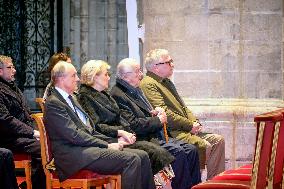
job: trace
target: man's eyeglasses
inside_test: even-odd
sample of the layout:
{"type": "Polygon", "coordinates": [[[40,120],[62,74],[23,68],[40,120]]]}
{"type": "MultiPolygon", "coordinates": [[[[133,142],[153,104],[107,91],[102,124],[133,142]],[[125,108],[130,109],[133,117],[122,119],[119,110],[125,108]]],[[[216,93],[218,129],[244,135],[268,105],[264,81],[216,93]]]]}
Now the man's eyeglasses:
{"type": "Polygon", "coordinates": [[[142,74],[143,74],[143,71],[140,69],[136,69],[138,70],[135,70],[131,72],[125,72],[125,74],[129,73],[142,74]]]}
{"type": "Polygon", "coordinates": [[[8,66],[5,68],[11,69],[15,69],[15,67],[13,66],[8,66]]]}
{"type": "Polygon", "coordinates": [[[168,64],[173,64],[174,60],[173,62],[173,59],[170,60],[165,62],[161,62],[154,65],[168,64]]]}
{"type": "MultiPolygon", "coordinates": [[[[15,67],[13,66],[8,66],[5,68],[10,69],[15,69],[15,67]]],[[[3,69],[3,67],[0,67],[0,69],[3,69]]]]}

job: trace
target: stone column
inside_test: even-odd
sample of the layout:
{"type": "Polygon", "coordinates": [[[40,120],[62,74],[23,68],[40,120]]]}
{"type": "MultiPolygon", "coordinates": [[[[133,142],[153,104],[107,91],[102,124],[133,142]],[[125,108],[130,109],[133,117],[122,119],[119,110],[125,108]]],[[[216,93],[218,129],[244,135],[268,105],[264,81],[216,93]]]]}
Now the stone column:
{"type": "Polygon", "coordinates": [[[77,70],[80,70],[80,56],[81,52],[80,39],[81,35],[80,37],[80,1],[76,0],[71,0],[70,7],[70,30],[70,48],[72,60],[74,65],[76,66],[77,70]]]}
{"type": "Polygon", "coordinates": [[[88,39],[89,33],[89,1],[87,0],[80,0],[80,68],[88,59],[88,51],[89,37],[88,39]]]}

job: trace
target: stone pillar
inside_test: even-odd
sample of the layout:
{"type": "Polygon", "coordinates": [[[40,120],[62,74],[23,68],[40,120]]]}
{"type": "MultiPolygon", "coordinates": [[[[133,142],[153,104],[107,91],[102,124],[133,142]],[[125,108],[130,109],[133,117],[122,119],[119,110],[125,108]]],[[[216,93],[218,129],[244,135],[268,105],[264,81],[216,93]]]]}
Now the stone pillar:
{"type": "MultiPolygon", "coordinates": [[[[81,52],[80,39],[81,35],[80,34],[80,1],[76,0],[71,0],[70,7],[70,18],[71,22],[70,27],[70,50],[73,64],[76,66],[77,70],[80,70],[80,56],[81,52]]],[[[65,36],[65,33],[64,34],[65,36]]]]}
{"type": "Polygon", "coordinates": [[[88,61],[88,51],[89,37],[88,39],[89,33],[89,1],[83,0],[81,0],[80,7],[80,67],[88,61]]]}

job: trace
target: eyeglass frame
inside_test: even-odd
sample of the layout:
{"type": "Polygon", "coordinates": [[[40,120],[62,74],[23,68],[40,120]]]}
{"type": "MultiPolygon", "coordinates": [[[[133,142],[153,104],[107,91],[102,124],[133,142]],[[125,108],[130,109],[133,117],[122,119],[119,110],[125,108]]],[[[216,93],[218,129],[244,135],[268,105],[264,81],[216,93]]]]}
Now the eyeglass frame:
{"type": "Polygon", "coordinates": [[[0,69],[1,69],[5,68],[3,67],[10,69],[15,69],[17,68],[13,65],[9,66],[5,67],[6,66],[0,67],[0,69]]]}
{"type": "Polygon", "coordinates": [[[138,74],[143,74],[143,70],[141,69],[138,70],[129,72],[124,72],[123,74],[133,73],[138,74]]]}
{"type": "Polygon", "coordinates": [[[173,59],[168,60],[170,61],[156,63],[155,65],[169,64],[169,65],[174,63],[173,59]]]}

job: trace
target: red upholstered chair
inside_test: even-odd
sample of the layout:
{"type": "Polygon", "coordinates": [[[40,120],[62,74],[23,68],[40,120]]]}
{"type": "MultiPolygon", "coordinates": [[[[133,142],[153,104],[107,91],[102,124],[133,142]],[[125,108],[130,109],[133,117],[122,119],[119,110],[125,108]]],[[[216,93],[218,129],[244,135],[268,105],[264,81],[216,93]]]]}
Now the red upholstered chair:
{"type": "MultiPolygon", "coordinates": [[[[198,185],[194,187],[194,189],[205,188],[212,188],[212,184],[217,188],[232,188],[228,183],[233,184],[235,188],[238,184],[242,188],[244,184],[248,187],[253,189],[264,188],[268,185],[275,186],[276,182],[279,185],[278,179],[274,179],[275,177],[275,159],[281,158],[280,154],[275,152],[281,147],[277,146],[278,142],[279,134],[284,125],[283,124],[283,116],[281,111],[276,111],[263,114],[255,117],[255,121],[257,126],[257,139],[255,151],[254,161],[252,171],[250,171],[250,166],[248,165],[243,167],[236,170],[230,170],[223,173],[217,176],[212,180],[198,185]],[[239,181],[243,181],[240,185],[239,181]],[[279,126],[283,125],[282,127],[279,126]]],[[[283,163],[283,157],[282,159],[282,165],[283,163]]]]}
{"type": "Polygon", "coordinates": [[[252,168],[243,169],[241,168],[236,168],[238,169],[228,170],[227,170],[221,173],[213,178],[211,179],[214,180],[234,180],[249,181],[251,180],[252,172],[252,168]]]}
{"type": "Polygon", "coordinates": [[[17,175],[17,180],[18,184],[20,184],[24,181],[26,181],[27,187],[27,189],[32,189],[31,172],[31,156],[29,154],[23,153],[13,153],[14,161],[16,170],[17,169],[24,169],[25,173],[25,177],[18,177],[17,175]]]}
{"type": "Polygon", "coordinates": [[[87,170],[82,170],[78,172],[63,182],[60,183],[58,177],[56,173],[56,171],[50,171],[47,167],[52,159],[50,151],[50,147],[48,138],[42,118],[43,118],[43,113],[39,113],[35,114],[32,114],[32,116],[35,120],[39,129],[40,135],[41,150],[42,162],[46,177],[46,183],[47,189],[63,187],[61,188],[68,188],[72,187],[77,188],[81,188],[86,189],[92,187],[90,186],[94,186],[97,188],[101,188],[104,184],[108,184],[111,188],[120,189],[121,189],[121,176],[119,175],[101,175],[91,171],[87,170]]]}

